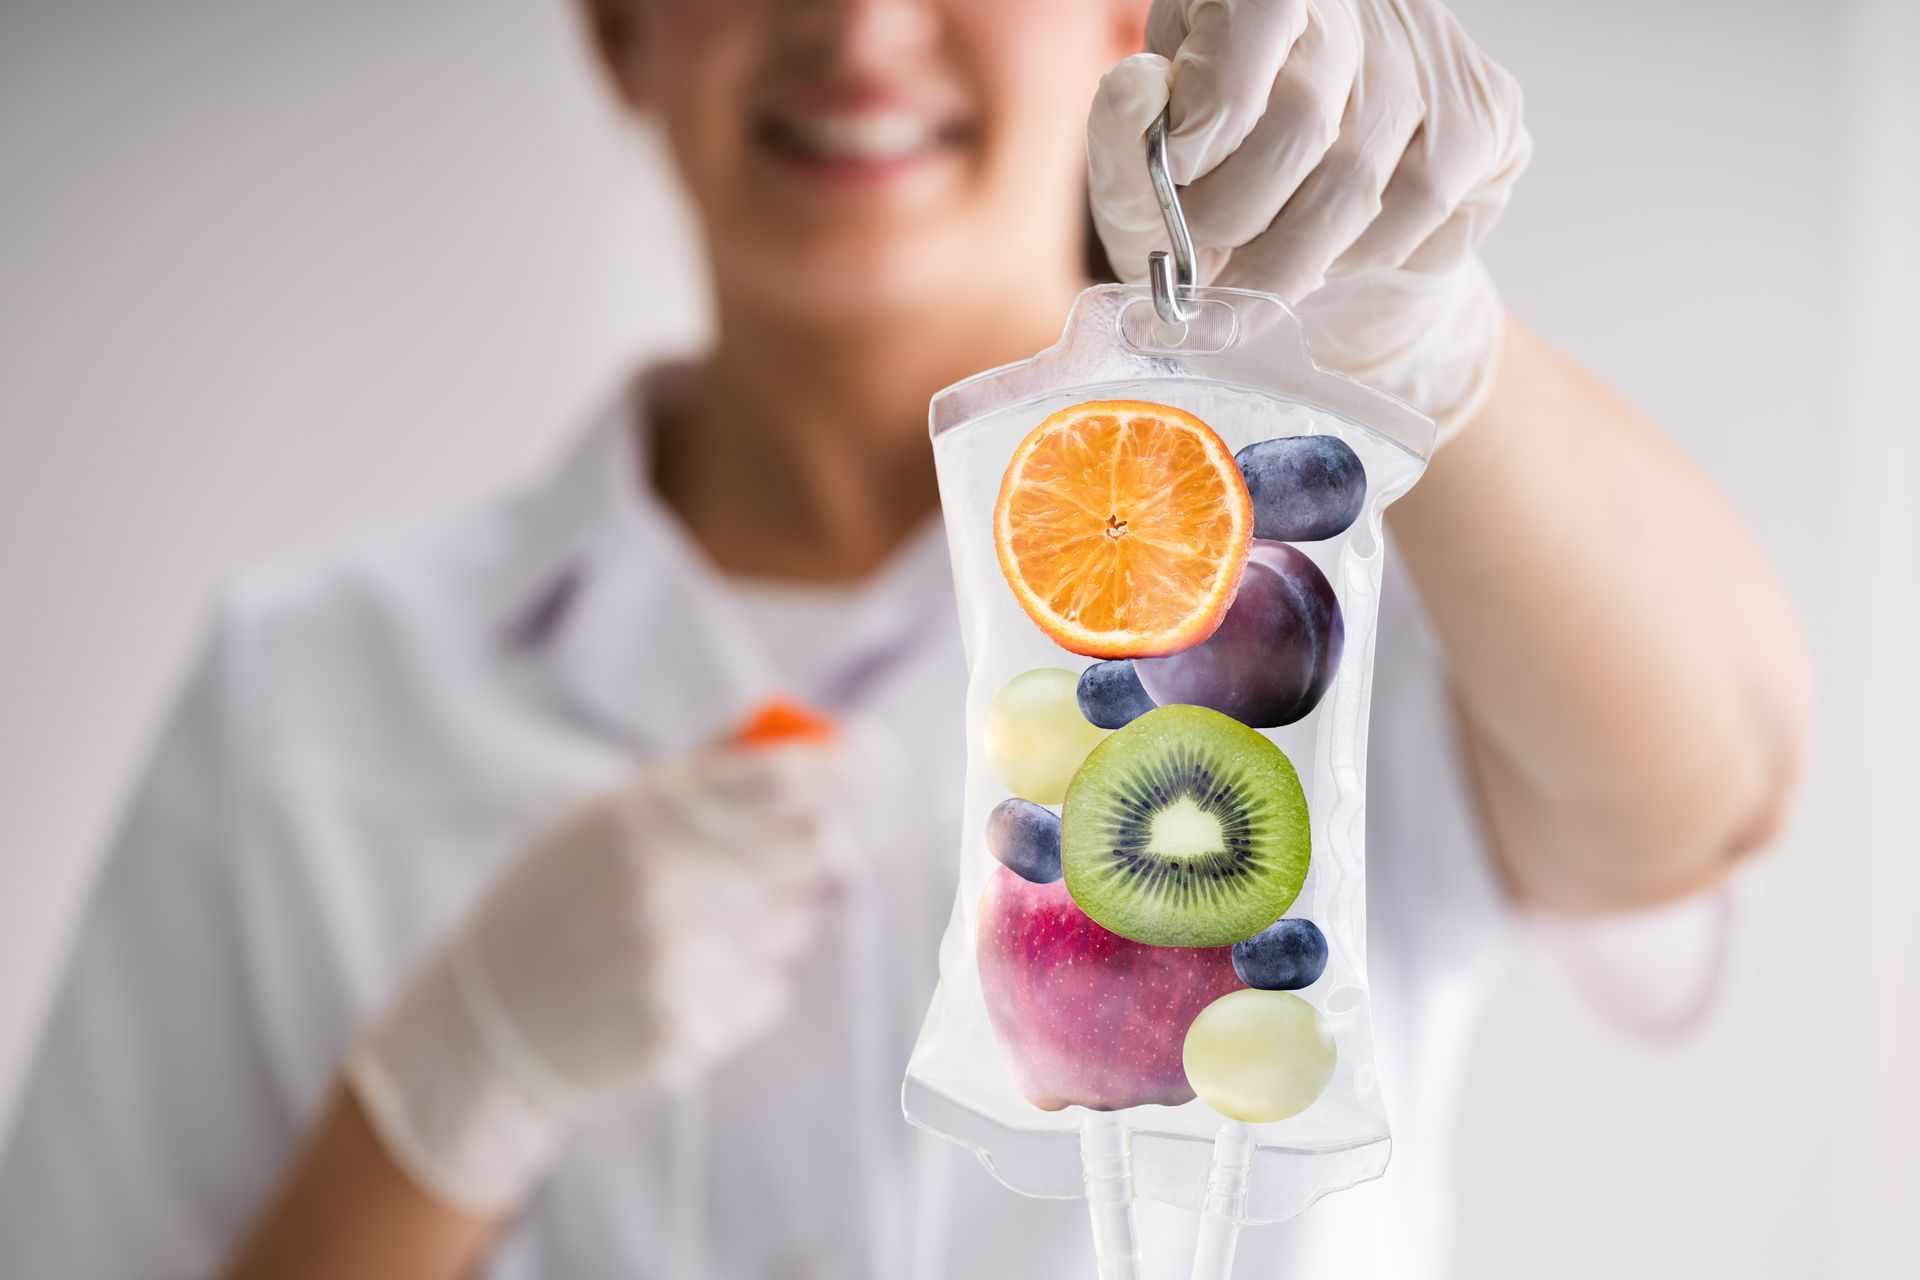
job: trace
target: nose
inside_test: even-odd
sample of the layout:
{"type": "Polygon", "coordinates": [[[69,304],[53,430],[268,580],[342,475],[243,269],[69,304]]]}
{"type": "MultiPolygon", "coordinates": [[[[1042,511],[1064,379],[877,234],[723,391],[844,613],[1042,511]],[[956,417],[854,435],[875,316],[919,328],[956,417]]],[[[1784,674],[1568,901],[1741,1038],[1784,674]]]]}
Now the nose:
{"type": "Polygon", "coordinates": [[[848,62],[862,62],[927,47],[935,41],[939,27],[939,0],[791,0],[779,7],[789,36],[848,62]]]}

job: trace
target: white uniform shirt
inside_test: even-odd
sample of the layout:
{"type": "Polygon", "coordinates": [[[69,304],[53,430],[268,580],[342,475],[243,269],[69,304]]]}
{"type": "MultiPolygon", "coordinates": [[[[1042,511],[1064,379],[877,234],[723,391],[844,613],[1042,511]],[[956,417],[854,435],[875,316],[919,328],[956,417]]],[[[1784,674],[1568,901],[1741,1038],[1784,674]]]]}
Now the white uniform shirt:
{"type": "MultiPolygon", "coordinates": [[[[323,1101],[355,1030],[391,997],[411,967],[534,832],[583,795],[618,784],[638,759],[715,739],[770,692],[789,691],[833,711],[896,763],[863,793],[852,825],[880,912],[881,979],[849,997],[846,921],[829,920],[786,1017],[683,1102],[642,1104],[581,1132],[483,1269],[490,1280],[548,1277],[1063,1277],[1091,1270],[1084,1205],[1015,1196],[959,1149],[910,1129],[899,1117],[898,1084],[933,982],[937,943],[952,905],[963,759],[963,668],[945,542],[932,524],[846,602],[832,639],[793,661],[763,600],[746,608],[639,480],[633,399],[623,399],[557,473],[504,498],[361,539],[323,556],[246,575],[224,595],[211,638],[120,828],[0,1164],[0,1275],[13,1280],[139,1280],[210,1275],[264,1202],[323,1101]]],[[[1294,1222],[1244,1234],[1239,1273],[1414,1280],[1446,1273],[1450,1112],[1482,993],[1518,953],[1546,957],[1557,988],[1613,1026],[1656,1034],[1688,1024],[1714,990],[1728,929],[1724,894],[1612,927],[1522,927],[1492,873],[1454,747],[1442,663],[1403,580],[1390,569],[1378,646],[1369,810],[1369,957],[1380,1068],[1396,1144],[1383,1180],[1330,1198],[1294,1222]]],[[[1150,1275],[1185,1274],[1193,1226],[1183,1213],[1141,1206],[1150,1275]]]]}

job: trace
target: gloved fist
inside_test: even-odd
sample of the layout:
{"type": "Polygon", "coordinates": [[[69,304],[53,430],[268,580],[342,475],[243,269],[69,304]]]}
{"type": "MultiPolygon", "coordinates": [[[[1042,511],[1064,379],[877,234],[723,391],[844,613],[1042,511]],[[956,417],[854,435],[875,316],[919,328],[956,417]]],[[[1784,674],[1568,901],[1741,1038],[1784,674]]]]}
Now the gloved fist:
{"type": "Polygon", "coordinates": [[[571,1127],[600,1107],[694,1081],[770,1025],[789,1001],[792,967],[812,938],[830,873],[824,826],[843,789],[839,760],[827,747],[791,745],[744,750],[714,749],[649,765],[624,789],[595,799],[538,840],[506,870],[351,1052],[347,1078],[392,1154],[424,1187],[451,1203],[482,1214],[508,1208],[525,1194],[571,1127]]]}
{"type": "Polygon", "coordinates": [[[1169,162],[1199,254],[1200,282],[1270,291],[1297,305],[1317,361],[1390,390],[1436,418],[1443,438],[1476,413],[1498,366],[1504,311],[1473,249],[1501,212],[1531,152],[1516,82],[1471,43],[1450,13],[1434,0],[1156,0],[1148,19],[1148,52],[1122,61],[1104,77],[1089,119],[1090,195],[1094,218],[1115,270],[1126,280],[1144,279],[1147,253],[1167,244],[1164,227],[1146,176],[1142,135],[1163,108],[1169,108],[1169,162]]]}

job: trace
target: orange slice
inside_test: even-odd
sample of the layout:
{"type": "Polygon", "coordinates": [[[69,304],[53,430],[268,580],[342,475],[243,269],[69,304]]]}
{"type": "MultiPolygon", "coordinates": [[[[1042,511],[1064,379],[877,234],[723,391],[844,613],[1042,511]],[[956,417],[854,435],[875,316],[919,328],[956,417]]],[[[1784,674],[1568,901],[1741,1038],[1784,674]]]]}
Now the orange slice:
{"type": "Polygon", "coordinates": [[[995,507],[994,534],[1000,566],[1024,610],[1057,644],[1075,653],[1104,658],[1165,655],[1190,647],[1213,634],[1238,588],[1252,536],[1252,504],[1243,478],[1226,444],[1201,419],[1171,406],[1135,401],[1093,401],[1052,414],[1021,441],[1005,473],[995,507]]]}
{"type": "Polygon", "coordinates": [[[760,705],[743,725],[728,740],[733,747],[758,747],[799,740],[820,743],[831,742],[836,736],[835,724],[829,719],[805,704],[791,698],[775,697],[760,705]]]}

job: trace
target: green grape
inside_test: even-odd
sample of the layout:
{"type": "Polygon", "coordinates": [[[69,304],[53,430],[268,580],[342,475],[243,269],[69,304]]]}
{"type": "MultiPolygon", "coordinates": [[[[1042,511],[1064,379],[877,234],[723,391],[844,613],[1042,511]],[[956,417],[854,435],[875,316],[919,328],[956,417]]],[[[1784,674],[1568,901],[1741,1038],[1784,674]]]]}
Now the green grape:
{"type": "Polygon", "coordinates": [[[1335,1040],[1317,1010],[1292,992],[1244,989],[1220,997],[1200,1012],[1186,1035],[1183,1056],[1187,1080],[1201,1099],[1224,1116],[1250,1123],[1276,1122],[1301,1113],[1317,1099],[1332,1076],[1336,1060],[1335,1040]]]}
{"type": "Polygon", "coordinates": [[[1059,804],[1064,798],[1069,783],[1092,748],[1110,732],[1090,724],[1080,710],[1077,697],[1078,674],[1064,669],[1040,668],[1016,676],[997,693],[988,707],[985,723],[985,749],[988,760],[1005,785],[1016,795],[1039,804],[1059,804]]]}

